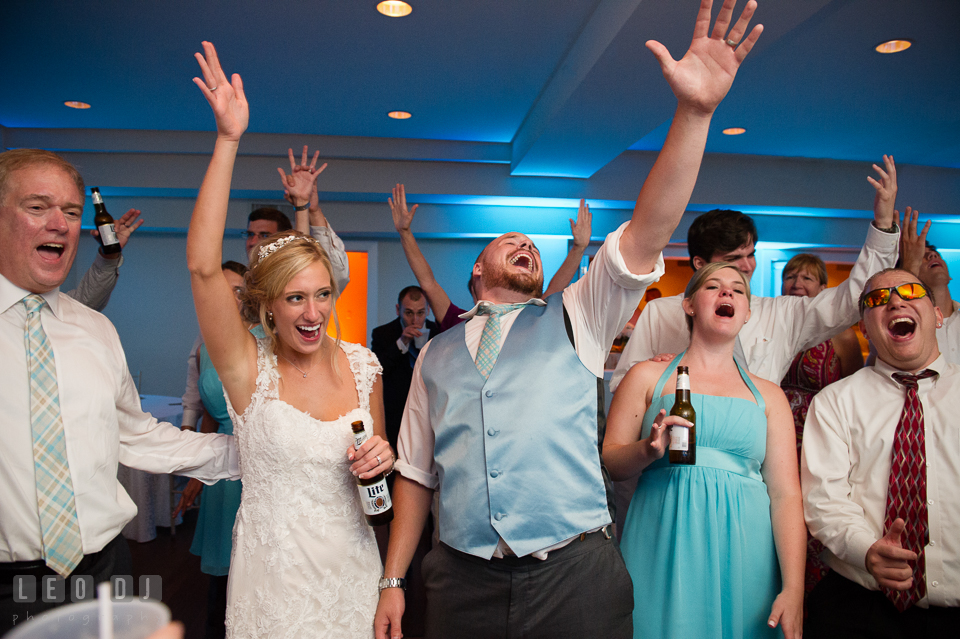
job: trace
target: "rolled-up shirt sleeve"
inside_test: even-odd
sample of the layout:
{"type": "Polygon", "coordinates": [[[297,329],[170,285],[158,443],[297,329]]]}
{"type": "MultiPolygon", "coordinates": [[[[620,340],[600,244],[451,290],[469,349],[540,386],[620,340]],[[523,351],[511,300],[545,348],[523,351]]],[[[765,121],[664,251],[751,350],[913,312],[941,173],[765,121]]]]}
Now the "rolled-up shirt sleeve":
{"type": "Polygon", "coordinates": [[[435,439],[429,413],[428,396],[421,372],[421,368],[425,353],[430,347],[429,341],[421,351],[414,367],[413,375],[399,433],[397,471],[406,478],[414,481],[430,489],[435,489],[440,485],[434,458],[434,449],[435,439]]]}

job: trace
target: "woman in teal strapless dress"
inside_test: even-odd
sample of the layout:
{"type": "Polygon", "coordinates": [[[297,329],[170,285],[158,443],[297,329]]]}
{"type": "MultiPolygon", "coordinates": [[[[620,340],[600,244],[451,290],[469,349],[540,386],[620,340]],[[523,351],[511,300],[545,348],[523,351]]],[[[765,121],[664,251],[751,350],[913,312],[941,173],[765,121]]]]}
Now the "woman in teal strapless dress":
{"type": "Polygon", "coordinates": [[[712,263],[699,269],[688,286],[683,304],[692,331],[691,346],[670,362],[640,362],[622,380],[611,406],[603,452],[604,461],[614,480],[628,479],[643,471],[626,519],[620,547],[634,584],[635,602],[634,618],[635,638],[750,637],[801,636],[806,529],[803,521],[792,415],[782,391],[774,384],[748,374],[732,358],[737,333],[749,316],[749,284],[732,264],[712,263]],[[668,414],[675,400],[676,366],[689,366],[692,403],[696,412],[697,465],[671,465],[666,455],[670,428],[686,422],[668,414]]]}

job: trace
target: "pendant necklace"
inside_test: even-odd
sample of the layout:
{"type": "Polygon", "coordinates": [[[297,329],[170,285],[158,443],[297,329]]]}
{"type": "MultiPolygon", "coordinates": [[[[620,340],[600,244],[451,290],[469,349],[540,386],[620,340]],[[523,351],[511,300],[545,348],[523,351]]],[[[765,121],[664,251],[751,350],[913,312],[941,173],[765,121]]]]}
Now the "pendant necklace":
{"type": "Polygon", "coordinates": [[[307,378],[309,372],[313,369],[312,365],[308,371],[304,371],[290,360],[278,352],[277,355],[278,355],[292,366],[302,374],[303,378],[307,378]]]}

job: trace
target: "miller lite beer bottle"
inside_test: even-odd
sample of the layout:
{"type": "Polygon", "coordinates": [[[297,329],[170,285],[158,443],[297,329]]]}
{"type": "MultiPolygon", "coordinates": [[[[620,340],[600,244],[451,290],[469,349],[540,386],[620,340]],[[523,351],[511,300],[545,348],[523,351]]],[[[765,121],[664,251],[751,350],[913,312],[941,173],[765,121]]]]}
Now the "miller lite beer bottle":
{"type": "MultiPolygon", "coordinates": [[[[369,525],[376,526],[388,524],[392,520],[394,515],[392,507],[392,503],[384,474],[382,473],[366,479],[357,478],[358,487],[365,516],[369,525]]],[[[368,438],[362,421],[355,421],[351,424],[354,435],[355,448],[359,449],[368,438]]]]}

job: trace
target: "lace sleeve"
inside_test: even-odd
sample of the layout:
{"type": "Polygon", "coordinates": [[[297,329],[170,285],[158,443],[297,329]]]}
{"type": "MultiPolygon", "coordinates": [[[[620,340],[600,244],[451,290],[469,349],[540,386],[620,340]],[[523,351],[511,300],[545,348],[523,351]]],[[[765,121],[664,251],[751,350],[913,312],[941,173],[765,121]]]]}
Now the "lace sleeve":
{"type": "Polygon", "coordinates": [[[343,343],[344,349],[347,353],[351,370],[354,376],[360,401],[360,408],[370,412],[370,396],[376,377],[382,373],[382,368],[375,354],[368,349],[357,344],[343,343]]]}

